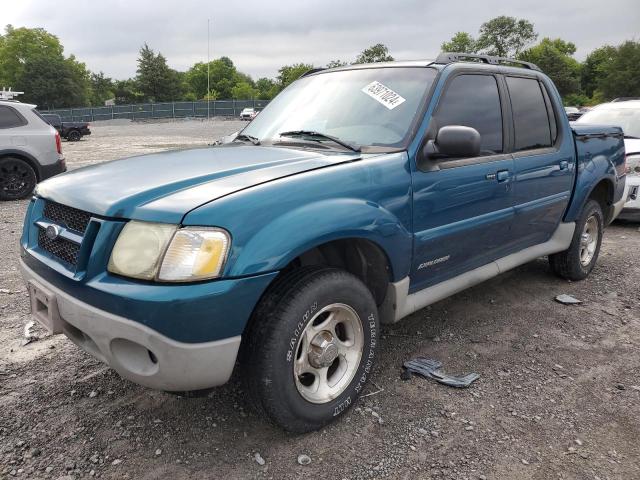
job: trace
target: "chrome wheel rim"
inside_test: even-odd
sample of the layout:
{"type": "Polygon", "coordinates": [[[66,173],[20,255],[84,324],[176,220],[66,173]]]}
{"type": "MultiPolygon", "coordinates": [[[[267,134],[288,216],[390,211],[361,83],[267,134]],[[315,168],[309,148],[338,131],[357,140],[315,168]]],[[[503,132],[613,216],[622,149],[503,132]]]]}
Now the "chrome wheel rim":
{"type": "Polygon", "coordinates": [[[336,303],[327,306],[317,312],[309,322],[300,336],[296,349],[293,371],[296,387],[303,398],[312,403],[319,404],[330,402],[341,395],[351,382],[359,367],[364,344],[364,336],[362,324],[356,311],[348,305],[336,303]]]}
{"type": "Polygon", "coordinates": [[[580,261],[583,266],[588,266],[591,262],[595,254],[598,241],[599,231],[599,225],[596,217],[592,214],[587,220],[583,229],[580,240],[580,261]]]}

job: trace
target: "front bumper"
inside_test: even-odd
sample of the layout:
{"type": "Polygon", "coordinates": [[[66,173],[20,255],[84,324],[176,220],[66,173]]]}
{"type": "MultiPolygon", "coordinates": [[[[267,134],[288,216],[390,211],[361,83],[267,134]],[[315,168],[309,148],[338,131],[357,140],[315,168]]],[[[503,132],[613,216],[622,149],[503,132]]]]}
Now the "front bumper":
{"type": "Polygon", "coordinates": [[[232,374],[241,340],[240,335],[220,340],[197,343],[186,343],[173,340],[142,324],[94,307],[73,297],[38,275],[21,260],[20,265],[32,299],[32,313],[42,323],[47,323],[43,318],[49,317],[48,327],[55,333],[63,333],[85,351],[113,368],[123,377],[141,385],[165,391],[183,391],[203,389],[224,384],[232,374]]]}

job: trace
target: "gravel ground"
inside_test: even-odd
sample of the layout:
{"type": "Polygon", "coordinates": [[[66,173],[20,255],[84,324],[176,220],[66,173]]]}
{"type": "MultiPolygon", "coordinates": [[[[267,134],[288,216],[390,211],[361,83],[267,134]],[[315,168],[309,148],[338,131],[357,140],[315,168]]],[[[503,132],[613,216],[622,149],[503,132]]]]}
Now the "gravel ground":
{"type": "MultiPolygon", "coordinates": [[[[554,278],[542,258],[416,313],[399,324],[383,328],[377,368],[364,395],[340,421],[316,433],[297,436],[282,432],[249,410],[237,379],[202,398],[184,398],[143,388],[124,380],[61,336],[48,337],[36,326],[38,340],[23,346],[23,328],[29,318],[28,298],[17,268],[17,243],[27,202],[23,201],[0,204],[0,478],[28,478],[276,478],[593,479],[640,479],[640,234],[637,224],[613,224],[606,233],[599,262],[589,279],[575,284],[554,278]],[[450,373],[478,372],[482,377],[469,389],[458,390],[416,377],[404,382],[400,377],[402,361],[419,356],[440,359],[450,373]],[[556,294],[569,293],[584,303],[568,307],[553,301],[556,294]],[[298,455],[308,455],[311,463],[299,465],[298,455]]],[[[139,153],[203,145],[242,126],[236,121],[181,122],[92,125],[93,135],[80,142],[62,144],[70,168],[139,153]]]]}

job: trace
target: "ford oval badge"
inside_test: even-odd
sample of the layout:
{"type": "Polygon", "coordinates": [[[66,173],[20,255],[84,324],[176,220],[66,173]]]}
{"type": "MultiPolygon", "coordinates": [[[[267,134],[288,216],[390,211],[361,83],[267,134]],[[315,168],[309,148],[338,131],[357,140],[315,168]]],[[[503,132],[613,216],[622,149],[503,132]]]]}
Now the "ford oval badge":
{"type": "Polygon", "coordinates": [[[46,237],[50,240],[55,240],[59,237],[60,233],[60,228],[54,225],[50,225],[46,227],[45,233],[46,237]]]}

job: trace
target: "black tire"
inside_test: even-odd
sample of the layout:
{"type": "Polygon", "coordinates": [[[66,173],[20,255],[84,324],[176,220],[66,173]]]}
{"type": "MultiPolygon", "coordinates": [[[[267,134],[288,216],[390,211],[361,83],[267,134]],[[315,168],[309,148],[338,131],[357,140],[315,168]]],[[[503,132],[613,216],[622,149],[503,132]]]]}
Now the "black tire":
{"type": "Polygon", "coordinates": [[[77,130],[71,130],[67,135],[67,140],[73,142],[78,141],[80,140],[82,136],[80,132],[77,130]]]}
{"type": "MultiPolygon", "coordinates": [[[[251,400],[259,412],[264,414],[279,426],[289,431],[300,433],[316,430],[336,419],[354,404],[371,372],[376,353],[379,331],[377,306],[369,290],[358,278],[342,270],[320,267],[304,267],[280,276],[264,296],[255,311],[243,346],[241,358],[244,381],[251,400]],[[299,359],[303,333],[315,319],[317,324],[324,308],[332,308],[336,305],[346,305],[357,314],[352,321],[362,326],[362,345],[356,349],[362,353],[358,361],[346,362],[348,372],[355,373],[342,376],[343,389],[335,392],[336,396],[322,403],[313,403],[304,397],[299,382],[302,376],[294,376],[294,365],[299,359]]],[[[342,362],[343,356],[339,354],[333,362],[342,362]]]]}
{"type": "Polygon", "coordinates": [[[555,254],[549,255],[549,261],[551,268],[555,274],[563,278],[576,281],[585,279],[589,274],[595,265],[600,251],[604,230],[604,218],[600,204],[594,200],[589,200],[585,205],[576,223],[576,227],[570,247],[566,251],[555,254]],[[594,219],[597,226],[597,237],[595,240],[595,249],[591,255],[590,259],[587,263],[583,262],[582,252],[584,247],[582,243],[585,226],[590,219],[594,219]]]}
{"type": "Polygon", "coordinates": [[[37,182],[36,174],[33,168],[25,161],[21,159],[13,157],[0,158],[0,200],[6,201],[9,200],[16,200],[24,198],[30,195],[33,191],[37,182]]]}

